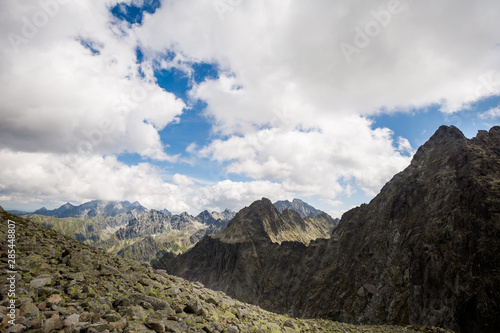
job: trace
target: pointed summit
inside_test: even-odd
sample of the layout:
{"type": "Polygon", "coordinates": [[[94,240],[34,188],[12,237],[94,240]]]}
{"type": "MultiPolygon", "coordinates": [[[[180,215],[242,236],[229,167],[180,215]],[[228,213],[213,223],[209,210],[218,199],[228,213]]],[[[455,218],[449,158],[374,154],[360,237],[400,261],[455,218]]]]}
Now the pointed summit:
{"type": "Polygon", "coordinates": [[[36,214],[45,215],[46,211],[47,213],[48,211],[46,207],[43,207],[39,209],[34,212],[33,214],[36,214]]]}
{"type": "Polygon", "coordinates": [[[328,238],[335,224],[332,219],[321,219],[309,218],[303,219],[297,211],[290,209],[284,209],[281,213],[268,198],[263,198],[254,202],[248,207],[243,208],[229,223],[228,227],[214,237],[228,243],[241,243],[250,241],[255,242],[262,241],[276,243],[280,244],[285,241],[295,241],[307,244],[312,240],[319,238],[328,238]]]}
{"type": "Polygon", "coordinates": [[[295,198],[291,202],[288,200],[274,202],[275,207],[282,213],[284,209],[288,209],[296,211],[302,218],[309,217],[315,217],[322,213],[322,211],[317,209],[303,201],[299,199],[295,198]]]}
{"type": "Polygon", "coordinates": [[[430,137],[429,142],[437,141],[444,142],[448,141],[461,140],[465,139],[465,137],[463,133],[456,127],[452,125],[449,126],[443,125],[438,128],[438,130],[430,137]]]}
{"type": "Polygon", "coordinates": [[[432,163],[447,164],[447,160],[450,158],[458,158],[454,155],[459,151],[463,151],[466,147],[469,140],[464,135],[459,129],[454,126],[448,126],[442,125],[431,137],[428,141],[417,150],[412,160],[411,165],[421,167],[425,164],[428,168],[430,160],[435,161],[432,163]]]}
{"type": "Polygon", "coordinates": [[[225,242],[232,243],[238,243],[248,241],[268,240],[273,241],[277,241],[277,236],[280,230],[283,226],[283,221],[280,220],[280,212],[275,208],[270,200],[266,198],[263,198],[254,202],[248,207],[243,208],[229,223],[227,228],[219,234],[215,236],[225,242]]]}

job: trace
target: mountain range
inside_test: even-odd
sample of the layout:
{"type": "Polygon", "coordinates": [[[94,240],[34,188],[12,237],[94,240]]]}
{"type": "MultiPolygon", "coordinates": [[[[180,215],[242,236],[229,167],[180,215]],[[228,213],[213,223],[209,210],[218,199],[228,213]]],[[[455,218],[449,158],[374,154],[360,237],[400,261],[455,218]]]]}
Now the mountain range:
{"type": "Polygon", "coordinates": [[[48,210],[44,207],[32,213],[36,214],[61,218],[70,217],[76,218],[101,216],[108,217],[113,217],[121,214],[130,212],[141,213],[146,212],[148,209],[144,207],[137,202],[131,203],[127,201],[112,201],[92,200],[94,201],[87,202],[81,205],[77,206],[67,203],[56,209],[52,210],[48,210]]]}
{"type": "MultiPolygon", "coordinates": [[[[221,212],[214,211],[210,212],[206,210],[194,216],[187,213],[173,214],[165,209],[160,211],[146,208],[137,202],[131,203],[127,201],[108,201],[94,200],[78,206],[67,203],[54,210],[40,209],[27,217],[43,225],[54,229],[87,244],[103,248],[110,252],[129,258],[148,262],[157,261],[165,252],[182,253],[189,249],[207,235],[215,234],[223,230],[236,213],[227,209],[221,212]]],[[[291,202],[285,201],[274,203],[283,207],[287,205],[299,212],[305,212],[311,215],[325,214],[297,198],[291,202]]],[[[323,237],[327,234],[319,233],[317,237],[323,237]]],[[[328,227],[323,232],[330,233],[328,227]]]]}
{"type": "Polygon", "coordinates": [[[453,333],[436,328],[412,325],[404,326],[357,326],[320,319],[300,319],[268,312],[258,307],[230,298],[224,293],[211,290],[198,283],[191,283],[160,270],[154,270],[147,264],[114,256],[101,249],[89,246],[47,228],[33,221],[7,213],[0,206],[0,270],[7,273],[0,276],[0,331],[8,333],[67,332],[105,332],[122,333],[137,332],[150,333],[177,332],[210,333],[277,332],[426,333],[453,333]],[[8,229],[15,230],[16,257],[15,272],[10,272],[12,263],[9,254],[8,229]],[[9,295],[14,283],[16,296],[9,295]],[[12,303],[14,308],[12,314],[8,308],[12,303]]]}
{"type": "Polygon", "coordinates": [[[167,252],[154,266],[168,272],[225,292],[232,296],[276,312],[287,313],[297,317],[322,318],[360,324],[413,324],[438,326],[460,332],[500,332],[500,127],[496,126],[487,131],[480,131],[475,138],[468,139],[454,126],[442,126],[414,155],[410,165],[392,178],[372,201],[346,212],[328,239],[298,240],[293,238],[305,230],[298,214],[285,209],[281,212],[266,199],[259,200],[239,212],[222,232],[204,238],[186,253],[176,256],[167,252]]]}

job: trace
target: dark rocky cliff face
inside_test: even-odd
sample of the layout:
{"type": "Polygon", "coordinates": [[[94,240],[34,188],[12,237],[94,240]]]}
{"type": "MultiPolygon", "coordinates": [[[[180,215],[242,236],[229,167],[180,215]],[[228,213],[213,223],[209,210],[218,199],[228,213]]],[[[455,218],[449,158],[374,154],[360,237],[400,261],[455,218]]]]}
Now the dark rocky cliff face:
{"type": "Polygon", "coordinates": [[[342,321],[358,323],[424,324],[450,328],[458,332],[500,332],[500,326],[500,212],[500,127],[493,127],[489,132],[483,131],[469,141],[457,128],[442,126],[416,153],[409,167],[394,177],[371,202],[345,213],[329,240],[318,240],[308,245],[284,241],[280,245],[262,233],[262,226],[268,225],[273,230],[280,227],[266,201],[245,212],[247,229],[239,226],[243,220],[234,221],[243,213],[243,209],[220,235],[205,238],[187,254],[177,257],[167,256],[157,264],[171,273],[202,282],[212,288],[223,290],[234,296],[272,310],[307,317],[324,317],[342,321]]]}
{"type": "Polygon", "coordinates": [[[489,133],[481,132],[476,139],[467,140],[456,127],[441,127],[427,143],[419,149],[409,167],[394,177],[370,203],[350,211],[343,216],[329,243],[318,271],[328,277],[326,284],[315,283],[318,273],[306,280],[319,286],[314,300],[304,312],[308,315],[319,315],[346,321],[379,323],[379,322],[432,324],[464,332],[495,332],[499,330],[500,296],[495,292],[500,284],[500,276],[496,268],[500,262],[499,250],[500,214],[500,127],[493,127],[489,133]]]}

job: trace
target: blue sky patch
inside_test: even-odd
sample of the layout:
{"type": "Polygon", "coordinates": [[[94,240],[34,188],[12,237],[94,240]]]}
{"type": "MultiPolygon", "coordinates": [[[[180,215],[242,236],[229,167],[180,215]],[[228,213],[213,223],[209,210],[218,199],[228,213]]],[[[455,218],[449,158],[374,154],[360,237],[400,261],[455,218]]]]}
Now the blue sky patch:
{"type": "Polygon", "coordinates": [[[174,93],[177,97],[182,99],[186,103],[188,102],[188,98],[187,93],[191,88],[190,81],[188,74],[174,67],[169,69],[162,69],[155,72],[155,76],[157,80],[159,86],[169,92],[174,93]]]}
{"type": "Polygon", "coordinates": [[[119,3],[112,7],[110,11],[117,18],[123,21],[125,21],[131,24],[137,24],[141,25],[143,18],[145,12],[151,14],[152,14],[159,8],[161,4],[161,0],[145,0],[143,6],[139,7],[134,5],[128,5],[124,3],[119,3]]]}
{"type": "Polygon", "coordinates": [[[453,125],[459,128],[463,132],[466,137],[470,138],[476,135],[478,130],[488,128],[492,126],[492,119],[487,119],[481,118],[481,114],[500,104],[500,96],[494,96],[475,103],[467,110],[459,111],[452,114],[447,114],[439,111],[440,105],[431,106],[425,109],[419,109],[408,112],[403,112],[388,114],[383,114],[369,118],[373,121],[372,128],[381,128],[383,127],[391,129],[394,133],[395,144],[397,144],[397,137],[403,137],[408,139],[413,148],[416,149],[427,141],[441,125],[453,125]]]}
{"type": "Polygon", "coordinates": [[[218,79],[219,77],[219,66],[216,64],[207,63],[201,62],[203,63],[196,63],[192,65],[192,67],[194,71],[193,78],[196,84],[198,84],[206,80],[206,79],[213,80],[218,79]]]}

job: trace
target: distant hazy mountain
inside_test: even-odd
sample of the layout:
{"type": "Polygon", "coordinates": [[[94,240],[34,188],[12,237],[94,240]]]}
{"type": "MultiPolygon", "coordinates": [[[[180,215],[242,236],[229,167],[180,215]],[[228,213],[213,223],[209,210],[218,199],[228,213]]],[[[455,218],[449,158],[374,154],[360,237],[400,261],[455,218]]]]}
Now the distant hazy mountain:
{"type": "Polygon", "coordinates": [[[21,210],[7,210],[9,213],[14,214],[19,216],[32,214],[32,212],[23,211],[21,210]]]}
{"type": "Polygon", "coordinates": [[[310,205],[299,199],[295,198],[291,202],[287,200],[274,202],[274,206],[279,210],[277,211],[283,212],[283,210],[287,209],[296,211],[302,218],[309,217],[314,217],[322,213],[322,211],[317,209],[310,205]]]}
{"type": "Polygon", "coordinates": [[[159,211],[168,215],[172,215],[172,214],[169,210],[165,209],[163,209],[159,211]]]}
{"type": "Polygon", "coordinates": [[[36,214],[61,218],[69,217],[80,218],[85,216],[90,217],[100,216],[105,217],[112,217],[132,211],[139,213],[147,211],[148,209],[144,207],[137,202],[131,203],[127,201],[112,201],[92,200],[94,201],[87,202],[81,205],[77,206],[67,203],[56,209],[52,210],[48,210],[44,207],[32,213],[36,214]]]}

